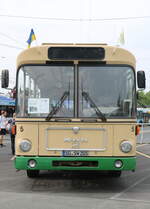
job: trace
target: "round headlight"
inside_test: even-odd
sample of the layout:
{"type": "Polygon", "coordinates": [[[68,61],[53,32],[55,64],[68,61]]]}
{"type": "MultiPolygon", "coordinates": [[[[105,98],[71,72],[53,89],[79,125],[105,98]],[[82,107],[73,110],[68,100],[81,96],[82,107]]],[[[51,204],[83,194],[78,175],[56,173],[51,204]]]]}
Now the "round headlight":
{"type": "Polygon", "coordinates": [[[132,146],[131,142],[127,141],[123,141],[120,146],[122,152],[127,153],[131,151],[132,150],[132,146]]]}
{"type": "Polygon", "coordinates": [[[31,160],[28,161],[28,164],[30,168],[35,168],[36,164],[36,161],[31,159],[31,160]]]}
{"type": "Polygon", "coordinates": [[[29,140],[25,139],[21,141],[19,146],[21,150],[21,151],[26,152],[27,152],[31,150],[31,142],[29,140]]]}
{"type": "Polygon", "coordinates": [[[121,160],[116,160],[115,162],[115,166],[116,168],[120,168],[124,165],[123,164],[121,160]]]}

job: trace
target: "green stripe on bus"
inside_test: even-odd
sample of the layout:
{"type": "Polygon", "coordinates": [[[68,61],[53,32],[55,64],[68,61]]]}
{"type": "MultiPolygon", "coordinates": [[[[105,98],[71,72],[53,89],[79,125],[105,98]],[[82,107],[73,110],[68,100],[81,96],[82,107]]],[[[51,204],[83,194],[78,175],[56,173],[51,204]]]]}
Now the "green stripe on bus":
{"type": "Polygon", "coordinates": [[[15,160],[15,168],[21,170],[30,170],[28,169],[35,170],[135,170],[136,164],[136,157],[33,157],[35,156],[29,157],[21,156],[17,156],[15,160]],[[121,160],[123,164],[124,165],[120,168],[116,168],[114,164],[116,160],[121,160]],[[35,160],[36,164],[35,168],[30,168],[29,165],[29,160],[35,160]],[[59,162],[63,162],[63,166],[61,165],[60,167],[59,163],[62,164],[59,162]],[[88,162],[90,164],[87,166],[88,162]]]}

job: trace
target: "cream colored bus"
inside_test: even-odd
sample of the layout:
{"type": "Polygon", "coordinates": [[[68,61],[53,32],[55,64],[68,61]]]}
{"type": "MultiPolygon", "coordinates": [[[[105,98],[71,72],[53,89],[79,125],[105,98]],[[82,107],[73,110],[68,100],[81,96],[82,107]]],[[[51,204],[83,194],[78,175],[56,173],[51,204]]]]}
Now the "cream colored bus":
{"type": "MultiPolygon", "coordinates": [[[[25,50],[17,57],[16,104],[16,123],[17,127],[15,168],[21,170],[27,170],[27,177],[35,177],[39,175],[40,170],[97,170],[106,171],[115,176],[120,176],[122,171],[127,170],[135,171],[136,165],[136,83],[135,60],[134,56],[126,50],[102,44],[45,44],[25,50]]],[[[139,88],[145,88],[145,75],[143,71],[139,71],[137,77],[139,88]]],[[[3,76],[3,87],[7,85],[7,76],[3,76]]]]}

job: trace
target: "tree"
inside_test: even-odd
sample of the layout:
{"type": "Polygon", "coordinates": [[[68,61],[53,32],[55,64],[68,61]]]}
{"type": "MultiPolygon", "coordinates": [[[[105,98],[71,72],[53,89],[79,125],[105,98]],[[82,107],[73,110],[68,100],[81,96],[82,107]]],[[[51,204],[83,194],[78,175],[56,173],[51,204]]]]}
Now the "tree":
{"type": "Polygon", "coordinates": [[[143,92],[138,92],[138,98],[137,102],[139,105],[140,106],[145,107],[143,106],[147,107],[145,106],[150,106],[150,91],[146,93],[142,91],[143,92]]]}

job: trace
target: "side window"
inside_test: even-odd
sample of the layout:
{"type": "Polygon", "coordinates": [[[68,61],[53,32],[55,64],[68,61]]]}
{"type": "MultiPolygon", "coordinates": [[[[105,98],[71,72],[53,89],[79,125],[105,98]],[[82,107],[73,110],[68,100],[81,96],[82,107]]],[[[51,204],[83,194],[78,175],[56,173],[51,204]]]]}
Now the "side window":
{"type": "Polygon", "coordinates": [[[17,109],[17,115],[20,116],[24,116],[24,93],[25,95],[24,88],[24,75],[23,68],[19,70],[18,83],[18,99],[17,104],[18,102],[17,109]]]}

